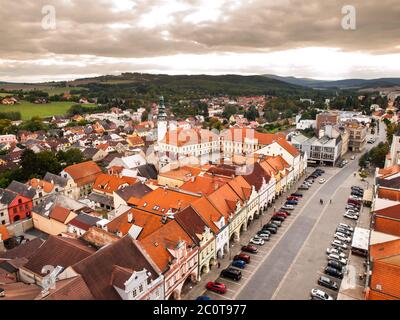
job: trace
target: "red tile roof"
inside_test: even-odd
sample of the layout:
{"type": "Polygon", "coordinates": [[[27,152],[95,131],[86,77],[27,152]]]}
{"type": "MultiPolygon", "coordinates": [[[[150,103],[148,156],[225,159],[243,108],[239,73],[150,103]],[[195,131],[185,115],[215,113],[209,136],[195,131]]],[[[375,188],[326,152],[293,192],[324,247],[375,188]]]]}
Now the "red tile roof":
{"type": "Polygon", "coordinates": [[[120,189],[124,186],[127,186],[132,184],[136,182],[137,180],[136,178],[128,177],[119,177],[102,173],[97,176],[97,177],[93,185],[93,190],[95,190],[100,192],[104,192],[112,195],[113,193],[114,192],[120,189]]]}
{"type": "Polygon", "coordinates": [[[88,161],[81,163],[72,165],[65,168],[64,171],[70,175],[76,183],[80,186],[87,184],[92,183],[96,180],[97,176],[101,174],[102,172],[99,166],[93,161],[88,161]]]}
{"type": "Polygon", "coordinates": [[[194,243],[191,238],[178,223],[177,221],[173,220],[164,225],[160,228],[143,239],[140,242],[145,250],[156,264],[161,271],[163,272],[167,271],[169,266],[169,262],[174,258],[171,253],[168,249],[173,249],[177,246],[180,241],[185,241],[187,246],[194,246],[194,243]]]}
{"type": "Polygon", "coordinates": [[[40,247],[24,266],[24,268],[38,275],[44,275],[40,272],[45,265],[59,266],[66,268],[84,259],[94,253],[95,249],[86,245],[81,240],[53,236],[49,236],[45,243],[40,247]]]}
{"type": "MultiPolygon", "coordinates": [[[[159,188],[152,191],[143,196],[138,202],[136,198],[137,203],[137,208],[154,213],[159,215],[163,215],[167,213],[170,209],[174,212],[184,209],[188,206],[194,201],[200,197],[198,196],[177,190],[166,188],[159,188]]],[[[130,200],[127,202],[130,203],[130,200]]]]}
{"type": "Polygon", "coordinates": [[[123,236],[127,234],[133,224],[143,228],[138,237],[138,239],[142,239],[162,226],[163,224],[159,215],[155,215],[151,213],[136,209],[131,209],[131,210],[122,214],[111,221],[106,225],[109,232],[115,233],[120,232],[123,236]],[[128,222],[128,214],[131,213],[133,218],[132,222],[128,222]]]}
{"type": "Polygon", "coordinates": [[[68,217],[71,212],[71,210],[60,206],[55,205],[53,209],[50,214],[50,218],[51,218],[62,223],[65,223],[68,217]]]}
{"type": "Polygon", "coordinates": [[[207,195],[213,192],[232,179],[231,177],[213,175],[209,174],[204,174],[204,176],[200,176],[194,177],[183,184],[180,189],[192,192],[200,193],[204,195],[207,195]]]}

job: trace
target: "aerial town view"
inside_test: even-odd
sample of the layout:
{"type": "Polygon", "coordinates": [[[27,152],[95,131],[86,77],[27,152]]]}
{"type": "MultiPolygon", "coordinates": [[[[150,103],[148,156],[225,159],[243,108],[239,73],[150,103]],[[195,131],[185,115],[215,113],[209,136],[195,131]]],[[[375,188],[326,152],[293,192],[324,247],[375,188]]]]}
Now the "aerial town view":
{"type": "MultiPolygon", "coordinates": [[[[200,306],[214,304],[230,306],[240,301],[243,308],[253,300],[400,300],[400,7],[397,0],[308,1],[230,0],[101,0],[28,0],[7,2],[0,11],[2,29],[0,56],[0,309],[7,300],[154,300],[160,308],[153,313],[189,317],[190,310],[164,307],[185,301],[200,306]]],[[[211,312],[227,315],[226,308],[211,312]]]]}

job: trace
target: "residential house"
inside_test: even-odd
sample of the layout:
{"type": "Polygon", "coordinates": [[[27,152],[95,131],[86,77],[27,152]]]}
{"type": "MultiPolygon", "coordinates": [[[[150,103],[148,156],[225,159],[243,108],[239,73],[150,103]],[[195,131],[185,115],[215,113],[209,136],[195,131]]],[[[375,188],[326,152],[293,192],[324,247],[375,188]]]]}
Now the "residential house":
{"type": "Polygon", "coordinates": [[[196,283],[198,272],[198,248],[190,237],[179,224],[176,220],[172,220],[161,227],[140,241],[140,244],[155,263],[164,276],[164,291],[166,300],[179,300],[181,297],[182,288],[191,283],[196,283]]]}
{"type": "Polygon", "coordinates": [[[68,229],[68,223],[76,217],[82,210],[87,209],[86,205],[73,199],[61,194],[53,195],[48,197],[42,202],[32,208],[32,216],[34,228],[35,228],[48,234],[55,235],[66,233],[68,229]]]}
{"type": "Polygon", "coordinates": [[[200,281],[202,275],[207,273],[210,271],[211,267],[217,264],[216,251],[216,241],[212,230],[208,226],[205,220],[190,206],[174,215],[174,218],[191,238],[198,248],[198,280],[200,281]]]}
{"type": "Polygon", "coordinates": [[[128,199],[133,204],[137,203],[141,198],[153,190],[145,184],[141,182],[137,182],[133,184],[119,189],[118,189],[113,192],[113,196],[114,208],[118,208],[122,205],[127,206],[128,204],[128,199]]]}
{"type": "MultiPolygon", "coordinates": [[[[59,266],[63,269],[65,269],[88,257],[94,253],[95,249],[89,246],[81,240],[57,236],[50,236],[36,251],[29,259],[28,262],[19,268],[19,278],[25,283],[43,286],[43,282],[48,276],[49,271],[59,266]]],[[[58,277],[59,281],[68,278],[60,275],[58,277]]]]}
{"type": "Polygon", "coordinates": [[[99,166],[93,161],[88,161],[81,163],[72,165],[65,168],[60,174],[60,176],[68,179],[72,179],[76,184],[76,188],[72,192],[71,196],[75,199],[88,195],[92,191],[92,186],[96,179],[102,172],[99,166]]]}
{"type": "Polygon", "coordinates": [[[149,255],[145,253],[143,247],[139,242],[132,240],[128,235],[103,248],[85,259],[79,261],[68,268],[65,272],[66,275],[72,276],[81,275],[91,293],[96,300],[164,300],[164,279],[162,273],[156,264],[149,255]]]}

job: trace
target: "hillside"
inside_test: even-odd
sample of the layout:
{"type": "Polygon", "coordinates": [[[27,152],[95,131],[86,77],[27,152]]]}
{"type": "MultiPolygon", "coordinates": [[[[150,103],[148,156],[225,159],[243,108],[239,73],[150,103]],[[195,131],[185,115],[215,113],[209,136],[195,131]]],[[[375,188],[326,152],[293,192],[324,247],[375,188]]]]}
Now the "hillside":
{"type": "Polygon", "coordinates": [[[305,78],[287,77],[283,77],[272,75],[264,75],[265,77],[274,79],[285,82],[291,84],[312,88],[319,89],[335,89],[333,88],[342,89],[364,89],[382,87],[382,88],[400,86],[400,78],[389,78],[367,79],[348,79],[333,81],[328,81],[305,78]]]}

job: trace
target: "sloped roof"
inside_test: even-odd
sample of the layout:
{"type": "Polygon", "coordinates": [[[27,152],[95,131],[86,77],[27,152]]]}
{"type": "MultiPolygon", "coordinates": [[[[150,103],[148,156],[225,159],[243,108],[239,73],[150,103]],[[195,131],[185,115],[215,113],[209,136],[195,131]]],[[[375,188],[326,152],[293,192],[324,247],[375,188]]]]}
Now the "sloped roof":
{"type": "Polygon", "coordinates": [[[10,185],[7,188],[7,189],[15,192],[18,194],[30,199],[33,199],[36,193],[36,189],[30,186],[28,186],[24,184],[17,181],[12,181],[10,185]]]}
{"type": "Polygon", "coordinates": [[[149,179],[157,179],[158,175],[158,173],[155,166],[152,164],[143,164],[145,165],[138,166],[136,169],[138,170],[139,176],[149,179]]]}
{"type": "Polygon", "coordinates": [[[201,215],[206,222],[208,226],[213,232],[217,233],[219,230],[217,226],[216,227],[215,222],[219,221],[223,215],[213,206],[206,196],[203,197],[195,201],[191,204],[191,207],[200,215],[201,215]]]}
{"type": "Polygon", "coordinates": [[[71,211],[70,209],[55,205],[51,211],[49,216],[53,219],[58,221],[64,224],[69,215],[71,211]]]}
{"type": "Polygon", "coordinates": [[[243,174],[242,177],[246,180],[249,185],[254,185],[256,190],[259,191],[262,186],[264,178],[266,184],[270,181],[271,177],[267,171],[257,162],[256,161],[253,165],[249,167],[249,171],[247,174],[243,174]]]}
{"type": "Polygon", "coordinates": [[[100,168],[95,162],[91,161],[81,163],[72,165],[65,168],[64,171],[69,174],[78,185],[79,186],[90,183],[94,182],[97,176],[101,174],[102,172],[100,168]]]}
{"type": "Polygon", "coordinates": [[[44,242],[45,241],[39,238],[35,238],[8,251],[0,253],[0,259],[5,259],[30,258],[40,247],[44,242]]]}
{"type": "Polygon", "coordinates": [[[183,184],[180,189],[205,195],[207,195],[213,192],[232,179],[231,177],[211,175],[212,174],[206,174],[202,176],[197,176],[190,179],[183,184]]]}
{"type": "Polygon", "coordinates": [[[185,209],[175,214],[174,218],[185,231],[190,235],[194,242],[198,245],[200,244],[201,238],[199,237],[204,231],[207,225],[203,218],[190,206],[185,209]]]}
{"type": "Polygon", "coordinates": [[[68,181],[69,180],[58,175],[52,174],[54,173],[47,172],[43,180],[48,182],[54,184],[64,187],[67,185],[68,181]]]}
{"type": "Polygon", "coordinates": [[[61,266],[66,268],[82,260],[91,255],[95,252],[94,248],[88,246],[79,240],[55,236],[51,236],[40,247],[24,266],[24,268],[38,275],[44,276],[41,272],[42,268],[47,265],[56,266],[61,266]]]}
{"type": "Polygon", "coordinates": [[[152,191],[152,189],[145,184],[141,182],[137,182],[137,183],[122,188],[115,191],[116,194],[126,201],[133,197],[134,198],[141,199],[143,196],[152,191]]]}
{"type": "Polygon", "coordinates": [[[192,246],[195,244],[191,238],[178,223],[176,220],[172,220],[161,227],[140,241],[141,244],[145,250],[156,264],[161,271],[166,272],[169,266],[169,262],[174,258],[168,249],[174,249],[181,241],[185,241],[186,246],[192,246]]]}
{"type": "Polygon", "coordinates": [[[134,225],[141,227],[142,229],[137,239],[142,239],[162,226],[163,224],[160,216],[144,211],[133,208],[129,211],[122,214],[111,221],[106,225],[109,232],[115,233],[120,232],[123,236],[127,234],[131,227],[134,225]],[[133,219],[131,223],[128,220],[128,216],[129,212],[131,214],[133,219]]]}
{"type": "Polygon", "coordinates": [[[83,279],[80,275],[74,277],[63,280],[56,281],[56,289],[49,289],[49,295],[43,298],[39,295],[38,299],[47,300],[93,300],[94,298],[91,293],[89,289],[83,279]]]}
{"type": "Polygon", "coordinates": [[[77,273],[81,275],[93,296],[96,300],[121,300],[120,296],[114,288],[112,282],[112,278],[114,267],[117,266],[137,271],[141,271],[144,269],[151,273],[150,278],[153,280],[157,278],[160,273],[152,262],[142,249],[137,241],[132,240],[128,235],[121,239],[101,249],[89,257],[76,263],[72,267],[77,273]]]}
{"type": "Polygon", "coordinates": [[[93,185],[93,190],[96,190],[101,192],[105,192],[111,194],[115,191],[119,189],[123,186],[132,184],[136,182],[136,178],[128,177],[119,177],[102,173],[97,176],[97,177],[93,185]]]}
{"type": "Polygon", "coordinates": [[[78,215],[67,224],[69,224],[78,228],[82,229],[86,231],[90,229],[88,228],[95,226],[97,222],[101,220],[99,218],[86,214],[83,213],[78,215]]]}
{"type": "Polygon", "coordinates": [[[161,215],[166,214],[168,210],[177,211],[186,208],[191,203],[195,200],[199,198],[199,196],[178,190],[175,190],[167,188],[159,188],[147,194],[140,199],[136,204],[137,208],[161,215]]]}
{"type": "Polygon", "coordinates": [[[28,185],[29,185],[37,189],[42,189],[44,192],[49,193],[54,189],[54,184],[50,182],[44,181],[46,180],[42,180],[35,178],[32,179],[28,181],[28,185]]]}

